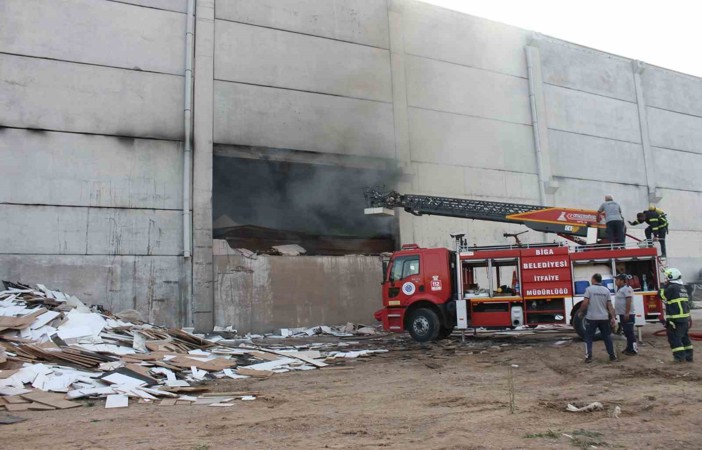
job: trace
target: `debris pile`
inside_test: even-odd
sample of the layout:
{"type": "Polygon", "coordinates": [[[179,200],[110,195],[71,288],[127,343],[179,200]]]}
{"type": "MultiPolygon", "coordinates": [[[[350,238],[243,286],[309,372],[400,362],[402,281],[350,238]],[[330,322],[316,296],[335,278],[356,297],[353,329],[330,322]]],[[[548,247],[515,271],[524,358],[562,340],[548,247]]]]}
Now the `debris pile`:
{"type": "MultiPolygon", "coordinates": [[[[256,399],[257,392],[206,393],[205,381],[221,378],[267,378],[277,373],[312,370],[335,366],[347,359],[367,356],[388,350],[371,350],[349,351],[351,342],[258,346],[249,339],[229,339],[217,334],[201,336],[180,329],[160,327],[144,322],[135,310],[114,314],[94,307],[90,308],[77,298],[39,285],[35,288],[21,284],[5,282],[5,290],[0,292],[0,406],[9,411],[63,409],[81,406],[75,399],[106,397],[106,408],[127,407],[130,397],[143,402],[157,402],[162,405],[189,404],[225,407],[231,406],[235,400],[247,401],[256,399]]],[[[286,336],[310,336],[322,334],[350,336],[376,333],[375,329],[348,324],[342,327],[316,327],[309,329],[287,329],[286,336]]]]}

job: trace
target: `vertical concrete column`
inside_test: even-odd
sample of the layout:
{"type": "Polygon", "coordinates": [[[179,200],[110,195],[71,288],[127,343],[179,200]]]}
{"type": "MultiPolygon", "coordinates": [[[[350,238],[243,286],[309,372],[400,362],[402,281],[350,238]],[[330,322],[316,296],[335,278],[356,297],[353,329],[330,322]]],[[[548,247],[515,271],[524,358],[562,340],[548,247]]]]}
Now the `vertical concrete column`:
{"type": "MultiPolygon", "coordinates": [[[[405,74],[405,61],[404,38],[402,19],[401,5],[392,0],[388,5],[391,74],[393,94],[393,108],[395,139],[396,158],[400,177],[397,184],[397,189],[403,193],[417,188],[413,186],[414,172],[411,162],[406,81],[405,74]]],[[[413,216],[401,212],[398,217],[399,235],[402,243],[409,243],[414,242],[414,231],[413,216]]]]}
{"type": "Polygon", "coordinates": [[[541,197],[541,203],[545,205],[551,205],[555,202],[553,195],[558,188],[558,183],[553,180],[550,158],[550,151],[546,107],[543,90],[542,71],[538,33],[525,48],[527,62],[529,89],[535,152],[539,183],[539,190],[541,197]]]}
{"type": "Polygon", "coordinates": [[[197,0],[196,17],[194,84],[194,144],[193,167],[193,272],[192,325],[199,331],[211,331],[214,325],[213,255],[212,244],[213,127],[214,53],[214,0],[197,0]]]}
{"type": "Polygon", "coordinates": [[[637,103],[644,163],[646,172],[647,186],[649,202],[656,203],[660,201],[662,197],[658,191],[655,168],[655,163],[650,142],[649,130],[641,76],[646,67],[642,61],[634,60],[632,64],[637,103]]]}

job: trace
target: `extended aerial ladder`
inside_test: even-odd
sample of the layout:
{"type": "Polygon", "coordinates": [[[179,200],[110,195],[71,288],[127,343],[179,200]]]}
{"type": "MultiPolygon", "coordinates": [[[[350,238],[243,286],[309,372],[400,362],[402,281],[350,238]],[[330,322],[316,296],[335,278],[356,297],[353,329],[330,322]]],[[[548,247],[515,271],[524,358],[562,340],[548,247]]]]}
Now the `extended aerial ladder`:
{"type": "Polygon", "coordinates": [[[395,191],[384,192],[377,186],[365,190],[367,207],[365,214],[392,214],[390,210],[401,208],[415,216],[430,215],[481,220],[524,225],[535,231],[553,233],[579,244],[594,244],[598,238],[604,238],[605,226],[597,222],[597,211],[589,210],[510,203],[412,194],[401,194],[395,191]]]}

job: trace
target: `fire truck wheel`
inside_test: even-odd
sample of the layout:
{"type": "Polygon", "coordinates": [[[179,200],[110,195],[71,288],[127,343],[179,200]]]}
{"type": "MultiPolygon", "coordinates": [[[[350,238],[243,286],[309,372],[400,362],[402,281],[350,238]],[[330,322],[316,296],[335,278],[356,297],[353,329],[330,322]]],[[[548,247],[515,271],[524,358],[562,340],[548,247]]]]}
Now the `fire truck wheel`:
{"type": "Polygon", "coordinates": [[[440,331],[440,323],[438,315],[430,309],[426,308],[419,308],[412,313],[408,329],[411,336],[416,342],[427,342],[435,340],[438,336],[440,331]]]}
{"type": "Polygon", "coordinates": [[[437,338],[440,340],[448,338],[452,333],[454,329],[454,327],[447,327],[441,326],[437,338]]]}

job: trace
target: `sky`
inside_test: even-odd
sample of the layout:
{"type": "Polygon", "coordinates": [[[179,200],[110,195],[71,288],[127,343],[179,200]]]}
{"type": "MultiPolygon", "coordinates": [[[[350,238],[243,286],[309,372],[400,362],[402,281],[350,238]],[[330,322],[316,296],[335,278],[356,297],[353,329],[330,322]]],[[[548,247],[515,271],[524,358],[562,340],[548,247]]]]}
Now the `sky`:
{"type": "Polygon", "coordinates": [[[702,3],[696,0],[478,0],[421,0],[442,7],[516,26],[596,49],[696,76],[702,77],[702,60],[700,48],[702,41],[702,27],[700,23],[702,3]]]}

